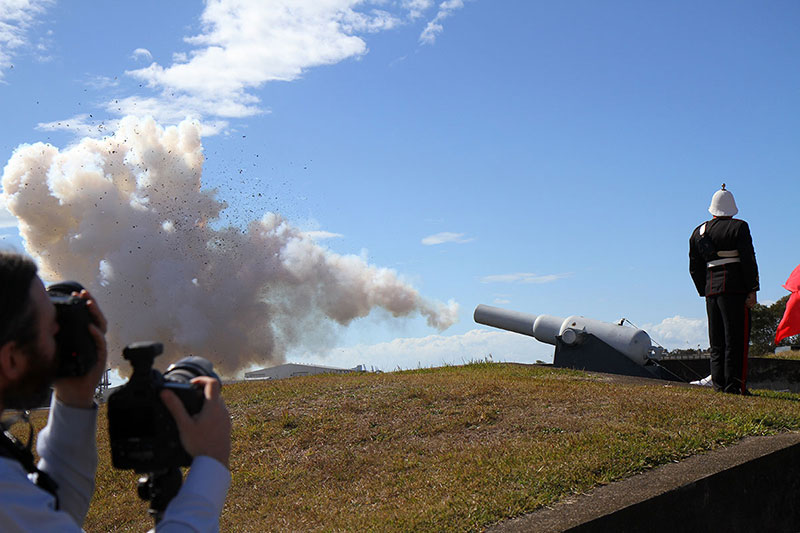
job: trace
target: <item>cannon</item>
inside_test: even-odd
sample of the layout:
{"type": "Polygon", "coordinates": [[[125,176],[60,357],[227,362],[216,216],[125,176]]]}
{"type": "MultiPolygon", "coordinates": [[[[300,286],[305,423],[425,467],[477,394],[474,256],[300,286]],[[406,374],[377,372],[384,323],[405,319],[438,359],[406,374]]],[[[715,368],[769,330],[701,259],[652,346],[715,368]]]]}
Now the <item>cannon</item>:
{"type": "Polygon", "coordinates": [[[677,381],[684,381],[658,363],[664,349],[659,346],[654,346],[649,335],[644,330],[624,325],[624,318],[617,323],[608,323],[575,315],[565,318],[548,315],[536,315],[480,304],[474,311],[474,322],[530,336],[544,343],[555,346],[553,366],[677,381]]]}

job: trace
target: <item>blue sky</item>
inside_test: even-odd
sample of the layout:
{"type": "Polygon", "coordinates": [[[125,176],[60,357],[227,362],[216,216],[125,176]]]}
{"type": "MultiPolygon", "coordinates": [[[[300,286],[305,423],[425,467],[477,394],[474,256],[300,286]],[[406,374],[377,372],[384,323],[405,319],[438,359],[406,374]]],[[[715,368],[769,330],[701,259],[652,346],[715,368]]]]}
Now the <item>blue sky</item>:
{"type": "MultiPolygon", "coordinates": [[[[388,268],[429,302],[458,302],[458,322],[439,332],[418,311],[388,312],[378,303],[369,315],[336,323],[311,311],[284,351],[288,359],[348,367],[361,363],[389,369],[462,362],[491,354],[496,360],[547,360],[553,348],[521,336],[495,332],[472,322],[474,307],[481,302],[536,314],[581,315],[611,322],[625,316],[669,348],[706,345],[703,301],[697,296],[687,272],[688,235],[705,218],[712,193],[725,181],[751,227],[761,274],[760,301],[768,303],[787,294],[781,285],[800,260],[796,217],[800,161],[800,4],[789,0],[769,2],[548,2],[468,0],[328,1],[117,2],[103,7],[54,1],[0,0],[0,156],[4,165],[22,143],[50,142],[64,154],[86,137],[110,136],[124,115],[151,116],[162,129],[191,116],[202,129],[202,187],[228,206],[211,225],[245,228],[267,212],[277,213],[332,257],[353,257],[376,268],[388,268]]],[[[2,244],[22,248],[16,216],[3,214],[2,244]]],[[[113,304],[112,324],[124,325],[135,310],[113,304]]],[[[91,285],[102,277],[98,269],[65,271],[91,285]]]]}

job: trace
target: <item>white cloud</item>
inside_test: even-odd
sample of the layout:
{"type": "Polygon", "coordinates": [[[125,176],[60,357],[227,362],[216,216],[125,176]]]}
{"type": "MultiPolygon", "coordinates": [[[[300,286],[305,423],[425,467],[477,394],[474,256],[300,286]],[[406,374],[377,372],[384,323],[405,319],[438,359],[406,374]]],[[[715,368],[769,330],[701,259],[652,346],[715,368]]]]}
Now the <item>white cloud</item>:
{"type": "Polygon", "coordinates": [[[700,347],[705,348],[709,345],[706,319],[699,318],[688,318],[677,315],[672,317],[666,318],[657,324],[645,324],[640,328],[647,332],[653,340],[668,349],[683,349],[700,347]]]}
{"type": "Polygon", "coordinates": [[[460,243],[465,243],[473,241],[473,238],[465,238],[463,233],[443,232],[428,236],[422,239],[422,244],[427,245],[436,245],[449,242],[460,243]]]}
{"type": "MultiPolygon", "coordinates": [[[[471,361],[482,360],[490,355],[494,362],[508,362],[534,363],[538,360],[549,363],[553,361],[554,347],[524,335],[489,328],[471,330],[461,335],[444,336],[434,335],[418,338],[400,338],[384,343],[336,348],[324,354],[303,352],[290,353],[287,361],[350,368],[360,364],[386,371],[464,364],[471,361]]],[[[665,319],[657,324],[646,324],[642,327],[653,339],[669,349],[704,347],[708,346],[705,320],[675,316],[665,319]]]]}
{"type": "Polygon", "coordinates": [[[99,120],[95,120],[91,114],[79,114],[70,118],[44,123],[38,123],[36,129],[43,131],[68,131],[72,132],[79,137],[87,137],[98,138],[109,134],[115,130],[119,122],[118,120],[105,121],[99,120]]]}
{"type": "MultiPolygon", "coordinates": [[[[221,0],[208,3],[201,17],[203,32],[184,40],[197,48],[167,67],[154,63],[145,68],[128,71],[128,75],[146,82],[149,87],[161,90],[161,95],[147,102],[150,113],[162,121],[175,122],[175,107],[179,108],[181,117],[188,115],[233,118],[253,115],[261,112],[258,98],[246,92],[271,81],[290,81],[299,78],[307,68],[335,63],[365,54],[367,50],[366,42],[354,33],[379,31],[393,27],[398,21],[385,11],[359,12],[354,8],[362,2],[355,0],[334,0],[323,2],[316,0],[296,0],[290,10],[281,2],[264,2],[260,0],[221,0]]],[[[131,99],[127,103],[143,106],[143,99],[131,99]]],[[[121,110],[122,114],[131,112],[130,108],[121,110]]]]}
{"type": "Polygon", "coordinates": [[[17,228],[18,226],[18,219],[12,214],[7,210],[4,198],[0,195],[0,229],[17,228]]]}
{"type": "Polygon", "coordinates": [[[493,302],[494,304],[501,305],[507,304],[511,303],[511,300],[504,298],[495,298],[493,302]]]}
{"type": "Polygon", "coordinates": [[[401,20],[390,13],[380,10],[374,10],[368,15],[353,11],[346,12],[342,20],[342,28],[346,33],[359,32],[363,32],[374,33],[392,29],[401,24],[401,20]]]}
{"type": "Polygon", "coordinates": [[[404,0],[402,5],[409,11],[409,18],[414,19],[421,17],[427,9],[428,10],[434,4],[434,0],[404,0]]]}
{"type": "MultiPolygon", "coordinates": [[[[66,131],[73,132],[77,138],[101,138],[112,134],[120,124],[120,119],[104,120],[94,119],[91,114],[79,114],[69,118],[43,123],[38,123],[36,129],[43,131],[66,131]]],[[[200,124],[202,135],[206,136],[219,134],[228,127],[228,121],[218,121],[208,120],[200,124]]],[[[150,113],[144,112],[137,115],[144,116],[154,116],[150,113]]],[[[178,115],[175,115],[176,122],[180,122],[178,115]]],[[[185,116],[184,121],[193,117],[185,116]]]]}
{"type": "Polygon", "coordinates": [[[422,44],[433,44],[438,36],[443,30],[442,21],[450,16],[457,10],[465,6],[463,0],[446,0],[440,4],[438,13],[428,24],[421,34],[419,40],[422,44]]]}
{"type": "Polygon", "coordinates": [[[133,60],[137,60],[137,61],[141,59],[152,60],[152,56],[151,52],[147,49],[143,48],[138,48],[133,51],[131,56],[133,60]]]}
{"type": "MultiPolygon", "coordinates": [[[[54,0],[1,0],[0,5],[0,81],[4,80],[4,72],[12,67],[12,60],[16,52],[20,49],[31,46],[28,37],[29,30],[36,22],[37,17],[43,14],[54,0]]],[[[46,48],[42,43],[35,45],[31,48],[42,53],[46,48]]]]}
{"type": "MultiPolygon", "coordinates": [[[[246,117],[268,112],[253,91],[271,81],[294,81],[310,68],[362,57],[369,51],[363,35],[390,30],[417,19],[434,4],[433,0],[404,0],[397,2],[382,0],[293,0],[289,9],[286,1],[240,0],[216,0],[208,2],[201,16],[201,33],[183,39],[194,49],[173,53],[173,63],[165,66],[155,62],[146,67],[127,71],[128,75],[141,81],[158,93],[153,96],[136,95],[106,103],[107,110],[119,115],[151,116],[163,123],[174,124],[188,117],[206,122],[210,117],[217,121],[211,132],[217,132],[226,127],[229,119],[246,117]]],[[[436,24],[462,6],[462,0],[449,0],[440,4],[438,13],[432,22],[436,24]]],[[[134,59],[152,58],[148,49],[140,48],[134,51],[134,59]]]]}
{"type": "Polygon", "coordinates": [[[330,239],[339,238],[345,237],[342,234],[330,232],[322,230],[305,231],[304,233],[305,235],[315,241],[330,239]]]}
{"type": "Polygon", "coordinates": [[[359,345],[335,349],[323,356],[301,353],[291,354],[287,360],[291,361],[351,368],[359,364],[364,364],[368,367],[373,366],[384,371],[422,367],[434,367],[446,365],[458,365],[491,357],[494,362],[510,362],[533,363],[539,360],[552,363],[554,347],[537,341],[530,337],[509,332],[484,329],[474,329],[463,334],[450,336],[436,335],[419,338],[400,338],[389,342],[371,345],[359,345]]]}
{"type": "Polygon", "coordinates": [[[115,87],[119,85],[119,81],[117,77],[111,77],[98,75],[94,75],[85,81],[86,85],[96,90],[101,90],[112,87],[115,87]]]}
{"type": "Polygon", "coordinates": [[[514,283],[537,284],[548,283],[571,276],[569,273],[543,275],[539,275],[534,273],[512,273],[508,274],[501,274],[485,276],[481,280],[482,283],[514,283]]]}

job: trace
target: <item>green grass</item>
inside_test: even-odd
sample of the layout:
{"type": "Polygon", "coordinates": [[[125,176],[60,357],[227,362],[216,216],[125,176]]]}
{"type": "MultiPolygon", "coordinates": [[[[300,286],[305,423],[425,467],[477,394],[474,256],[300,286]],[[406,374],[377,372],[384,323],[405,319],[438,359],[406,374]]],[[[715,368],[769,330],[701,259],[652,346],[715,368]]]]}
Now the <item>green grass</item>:
{"type": "MultiPolygon", "coordinates": [[[[232,467],[233,481],[221,519],[221,531],[477,531],[493,523],[547,506],[565,497],[694,454],[733,443],[747,435],[765,435],[800,429],[800,396],[757,392],[755,397],[726,396],[704,388],[617,383],[575,371],[506,364],[478,363],[465,366],[382,374],[330,375],[226,385],[223,392],[234,421],[232,467]]],[[[145,504],[135,497],[135,474],[111,469],[104,408],[100,410],[100,462],[95,499],[85,527],[87,531],[144,531],[150,526],[145,504]]]]}

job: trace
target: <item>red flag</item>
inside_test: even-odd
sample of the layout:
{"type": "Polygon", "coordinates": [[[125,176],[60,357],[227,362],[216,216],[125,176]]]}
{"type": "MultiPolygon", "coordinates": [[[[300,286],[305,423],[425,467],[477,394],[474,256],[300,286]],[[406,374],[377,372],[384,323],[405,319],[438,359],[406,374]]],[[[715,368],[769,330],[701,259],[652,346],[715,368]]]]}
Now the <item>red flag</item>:
{"type": "Polygon", "coordinates": [[[800,264],[792,272],[783,287],[792,292],[787,302],[784,315],[777,328],[775,340],[776,345],[783,339],[800,333],[800,264]]]}

